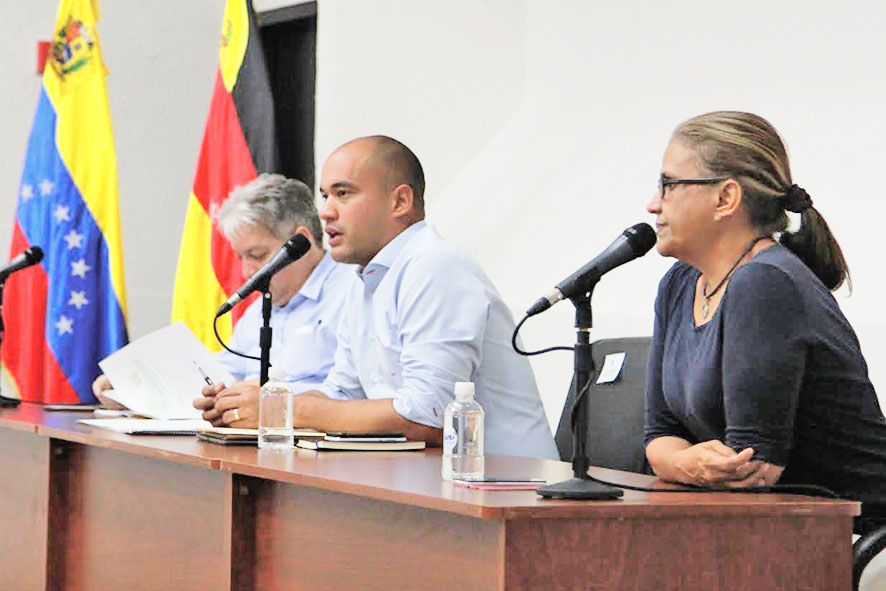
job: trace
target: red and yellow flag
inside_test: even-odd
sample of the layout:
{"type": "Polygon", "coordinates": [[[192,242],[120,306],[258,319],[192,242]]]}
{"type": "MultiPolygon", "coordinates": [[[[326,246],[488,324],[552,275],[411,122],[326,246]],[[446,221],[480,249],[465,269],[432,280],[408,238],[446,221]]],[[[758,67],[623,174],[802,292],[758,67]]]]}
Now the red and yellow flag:
{"type": "MultiPolygon", "coordinates": [[[[210,350],[220,349],[211,328],[215,311],[243,282],[240,265],[228,242],[217,228],[214,214],[232,190],[253,180],[259,172],[273,172],[277,165],[274,111],[268,75],[254,12],[249,0],[228,0],[225,8],[217,75],[186,218],[176,275],[172,317],[173,322],[183,321],[210,350]]],[[[242,305],[231,315],[219,319],[219,333],[226,341],[231,335],[234,324],[246,306],[242,305]]]]}

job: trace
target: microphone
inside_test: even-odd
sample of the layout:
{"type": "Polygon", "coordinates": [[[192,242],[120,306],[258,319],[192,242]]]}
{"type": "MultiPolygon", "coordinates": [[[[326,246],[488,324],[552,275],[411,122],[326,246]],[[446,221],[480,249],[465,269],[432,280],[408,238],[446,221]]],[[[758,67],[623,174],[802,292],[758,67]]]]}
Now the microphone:
{"type": "Polygon", "coordinates": [[[563,299],[570,298],[587,293],[592,287],[604,274],[621,265],[646,254],[654,245],[657,239],[656,234],[649,224],[641,223],[628,228],[620,235],[599,255],[561,282],[549,293],[535,302],[527,311],[527,317],[535,315],[544,311],[563,299]]]}
{"type": "Polygon", "coordinates": [[[44,255],[42,249],[37,245],[27,249],[13,259],[5,266],[0,269],[0,283],[4,282],[8,276],[17,271],[28,267],[38,263],[43,259],[44,255]]]}
{"type": "Polygon", "coordinates": [[[310,242],[303,234],[296,234],[286,241],[278,253],[241,286],[217,311],[216,318],[226,314],[238,303],[255,291],[265,288],[275,274],[291,263],[297,260],[307,253],[311,246],[310,242]]]}

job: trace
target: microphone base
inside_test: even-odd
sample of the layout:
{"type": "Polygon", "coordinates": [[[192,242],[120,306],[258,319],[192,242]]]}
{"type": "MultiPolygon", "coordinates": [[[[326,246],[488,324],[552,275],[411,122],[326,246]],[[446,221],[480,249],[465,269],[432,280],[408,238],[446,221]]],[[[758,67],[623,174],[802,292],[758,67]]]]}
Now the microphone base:
{"type": "Polygon", "coordinates": [[[571,478],[571,479],[539,488],[536,493],[544,498],[559,499],[584,500],[610,500],[617,499],[623,496],[623,490],[605,485],[586,478],[571,478]]]}
{"type": "Polygon", "coordinates": [[[0,407],[13,407],[17,406],[21,403],[20,399],[5,397],[7,396],[0,395],[0,407]]]}

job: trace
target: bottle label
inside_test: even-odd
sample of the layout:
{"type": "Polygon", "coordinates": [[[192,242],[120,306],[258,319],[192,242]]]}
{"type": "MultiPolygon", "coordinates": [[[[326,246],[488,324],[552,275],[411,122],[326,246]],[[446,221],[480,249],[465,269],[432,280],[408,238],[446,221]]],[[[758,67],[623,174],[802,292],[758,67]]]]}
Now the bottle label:
{"type": "Polygon", "coordinates": [[[465,438],[470,435],[467,428],[466,417],[462,414],[454,414],[451,418],[449,423],[444,425],[444,439],[443,443],[444,453],[448,455],[464,455],[466,444],[465,438]]]}
{"type": "Polygon", "coordinates": [[[454,455],[458,437],[456,431],[448,425],[444,428],[443,443],[443,451],[444,455],[454,455]]]}

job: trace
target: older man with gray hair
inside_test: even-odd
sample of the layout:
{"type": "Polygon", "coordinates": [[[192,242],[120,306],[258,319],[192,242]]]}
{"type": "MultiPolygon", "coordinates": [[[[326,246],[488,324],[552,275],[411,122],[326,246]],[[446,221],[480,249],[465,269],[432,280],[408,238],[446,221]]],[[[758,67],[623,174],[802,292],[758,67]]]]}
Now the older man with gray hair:
{"type": "MultiPolygon", "coordinates": [[[[311,189],[301,182],[276,174],[265,173],[246,185],[233,190],[217,213],[217,224],[241,262],[244,279],[251,277],[296,233],[304,235],[311,243],[311,248],[303,257],[278,272],[270,281],[269,288],[273,304],[271,320],[273,334],[271,364],[286,369],[287,378],[296,392],[316,388],[325,378],[332,366],[337,343],[336,332],[343,305],[356,278],[351,268],[333,261],[322,247],[322,229],[311,189]]],[[[233,384],[217,384],[206,387],[193,404],[203,411],[203,417],[217,425],[242,426],[255,424],[258,394],[259,362],[222,351],[217,355],[237,381],[233,384]]],[[[262,324],[260,299],[252,303],[237,323],[228,346],[232,349],[253,356],[259,355],[259,331],[262,324]]],[[[109,385],[102,375],[93,386],[96,396],[109,385]]]]}

